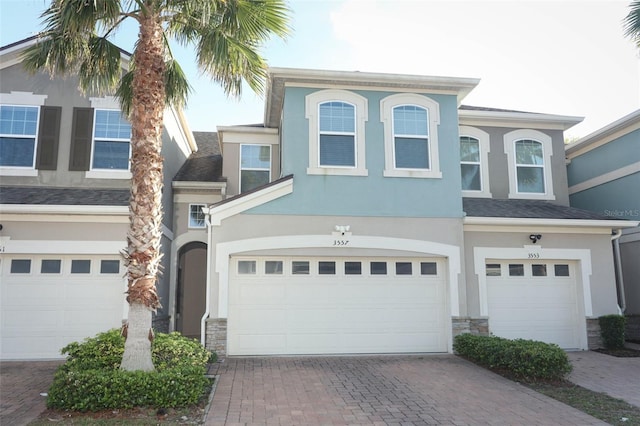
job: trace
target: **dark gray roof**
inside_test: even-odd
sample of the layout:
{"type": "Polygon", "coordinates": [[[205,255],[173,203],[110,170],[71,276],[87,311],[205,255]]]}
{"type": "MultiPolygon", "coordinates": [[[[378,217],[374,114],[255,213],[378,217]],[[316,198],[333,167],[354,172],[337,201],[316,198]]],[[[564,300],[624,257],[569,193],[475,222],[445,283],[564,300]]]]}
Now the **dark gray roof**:
{"type": "Polygon", "coordinates": [[[465,105],[460,105],[458,109],[460,110],[477,111],[498,112],[517,113],[532,114],[536,114],[536,113],[521,111],[516,110],[502,109],[490,107],[475,106],[465,105]]]}
{"type": "Polygon", "coordinates": [[[178,181],[216,182],[223,181],[222,174],[222,157],[220,151],[218,140],[218,136],[216,132],[192,132],[199,150],[191,155],[176,174],[173,180],[178,181]]]}
{"type": "Polygon", "coordinates": [[[71,205],[112,206],[128,206],[130,193],[129,189],[110,189],[76,188],[42,187],[14,186],[0,186],[0,204],[22,204],[45,205],[71,205]]]}
{"type": "Polygon", "coordinates": [[[475,198],[463,198],[463,209],[468,217],[488,217],[511,218],[554,219],[609,220],[615,219],[614,218],[588,211],[556,204],[547,201],[537,200],[501,199],[475,198]]]}

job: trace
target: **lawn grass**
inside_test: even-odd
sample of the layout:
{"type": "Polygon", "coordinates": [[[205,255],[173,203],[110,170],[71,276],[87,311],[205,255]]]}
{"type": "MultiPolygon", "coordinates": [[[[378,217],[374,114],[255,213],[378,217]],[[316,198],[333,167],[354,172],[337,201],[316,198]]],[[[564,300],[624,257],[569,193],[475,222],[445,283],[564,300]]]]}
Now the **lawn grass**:
{"type": "Polygon", "coordinates": [[[525,385],[538,392],[550,397],[615,426],[621,425],[630,426],[640,426],[640,408],[634,406],[622,400],[614,398],[606,394],[592,391],[568,382],[559,384],[535,383],[522,383],[525,385]]]}

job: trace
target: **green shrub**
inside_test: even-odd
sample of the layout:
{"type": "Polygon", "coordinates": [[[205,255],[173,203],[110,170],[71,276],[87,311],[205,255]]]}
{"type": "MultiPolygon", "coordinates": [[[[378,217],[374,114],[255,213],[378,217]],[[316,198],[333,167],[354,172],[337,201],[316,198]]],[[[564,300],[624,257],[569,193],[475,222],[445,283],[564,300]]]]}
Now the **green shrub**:
{"type": "Polygon", "coordinates": [[[560,380],[568,374],[572,368],[566,353],[556,345],[537,341],[519,339],[511,340],[493,336],[483,336],[468,334],[462,334],[455,337],[453,349],[459,355],[488,368],[504,372],[517,379],[529,381],[546,380],[560,380]]]}
{"type": "Polygon", "coordinates": [[[599,322],[601,333],[601,335],[605,348],[610,349],[619,349],[624,347],[625,339],[625,333],[626,317],[619,315],[607,315],[599,317],[599,322]]]}
{"type": "Polygon", "coordinates": [[[210,382],[205,376],[208,362],[216,359],[215,355],[208,352],[195,340],[184,337],[178,333],[165,334],[158,333],[152,347],[152,357],[156,370],[152,372],[135,372],[123,371],[119,369],[124,349],[124,338],[120,336],[119,330],[115,329],[88,339],[81,343],[74,342],[62,349],[62,353],[68,355],[67,362],[58,368],[46,402],[49,408],[66,409],[81,411],[94,411],[106,409],[129,408],[138,406],[160,408],[183,407],[196,404],[204,394],[210,382]]]}

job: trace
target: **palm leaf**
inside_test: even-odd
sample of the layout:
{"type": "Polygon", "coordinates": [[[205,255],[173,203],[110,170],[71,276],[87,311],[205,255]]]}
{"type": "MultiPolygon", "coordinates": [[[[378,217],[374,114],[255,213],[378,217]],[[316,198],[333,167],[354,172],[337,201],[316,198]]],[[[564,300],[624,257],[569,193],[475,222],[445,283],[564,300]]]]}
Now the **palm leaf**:
{"type": "Polygon", "coordinates": [[[636,0],[630,4],[630,11],[623,21],[624,35],[628,37],[640,48],[640,1],[636,0]]]}

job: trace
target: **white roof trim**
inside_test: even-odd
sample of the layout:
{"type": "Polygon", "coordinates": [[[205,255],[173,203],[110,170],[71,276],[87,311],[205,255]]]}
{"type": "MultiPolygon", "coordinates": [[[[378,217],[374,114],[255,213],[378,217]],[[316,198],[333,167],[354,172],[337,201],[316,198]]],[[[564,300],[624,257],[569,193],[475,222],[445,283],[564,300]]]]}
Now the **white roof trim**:
{"type": "Polygon", "coordinates": [[[463,219],[463,224],[467,225],[516,226],[547,226],[570,227],[597,227],[614,229],[629,228],[637,227],[640,223],[640,221],[614,220],[565,219],[520,218],[486,217],[476,217],[468,216],[463,219]]]}
{"type": "Polygon", "coordinates": [[[598,130],[589,134],[570,144],[565,147],[565,152],[572,158],[613,140],[616,138],[640,128],[640,109],[631,113],[598,130]]]}
{"type": "Polygon", "coordinates": [[[204,208],[203,211],[209,218],[208,222],[210,226],[220,226],[222,220],[281,197],[293,192],[293,179],[287,179],[287,180],[241,197],[218,206],[212,206],[208,208],[204,208]]]}
{"type": "Polygon", "coordinates": [[[466,125],[470,126],[477,125],[488,125],[510,127],[517,125],[517,127],[566,130],[583,121],[585,117],[525,112],[512,112],[458,109],[460,125],[466,125]]]}
{"type": "Polygon", "coordinates": [[[217,132],[227,132],[255,134],[273,134],[278,135],[278,129],[274,128],[263,127],[243,126],[217,126],[217,132]]]}
{"type": "Polygon", "coordinates": [[[0,214],[11,214],[15,213],[34,214],[49,214],[102,215],[129,215],[129,206],[115,206],[71,205],[45,205],[23,204],[0,204],[0,214]]]}

